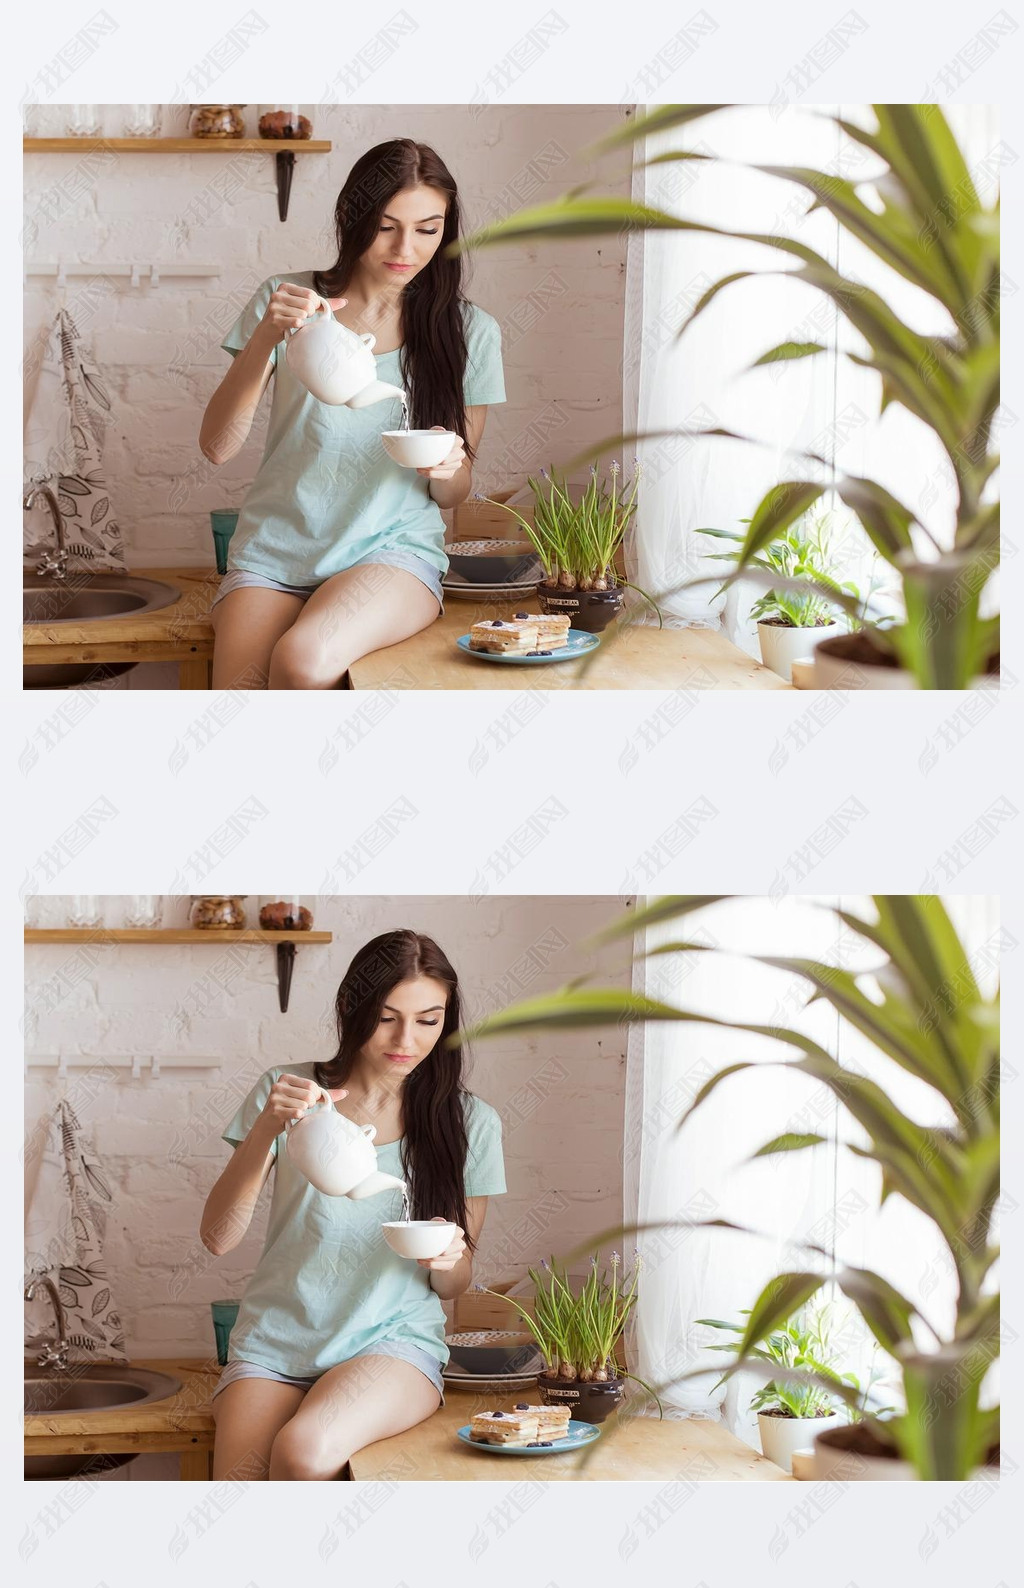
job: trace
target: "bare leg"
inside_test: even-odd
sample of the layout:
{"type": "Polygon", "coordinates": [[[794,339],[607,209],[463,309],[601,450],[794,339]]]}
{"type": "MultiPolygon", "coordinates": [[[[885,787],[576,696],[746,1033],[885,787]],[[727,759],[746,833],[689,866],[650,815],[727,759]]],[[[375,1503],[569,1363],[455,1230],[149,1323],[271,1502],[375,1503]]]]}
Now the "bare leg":
{"type": "Polygon", "coordinates": [[[261,587],[245,587],[229,593],[214,606],[212,615],[215,637],[212,684],[213,689],[229,688],[264,689],[268,687],[271,654],[277,641],[294,622],[303,607],[303,598],[261,587]]]}
{"type": "Polygon", "coordinates": [[[384,1356],[365,1356],[350,1361],[328,1371],[312,1386],[295,1415],[281,1429],[272,1443],[270,1480],[330,1480],[336,1478],[353,1453],[365,1446],[403,1431],[430,1417],[440,1404],[440,1396],[426,1375],[409,1362],[384,1356]]]}
{"type": "Polygon", "coordinates": [[[308,1391],[272,1380],[251,1378],[238,1380],[230,1384],[214,1398],[213,1409],[216,1427],[213,1469],[214,1480],[229,1478],[239,1481],[265,1480],[269,1474],[271,1450],[275,1437],[296,1411],[308,1391]]]}
{"type": "Polygon", "coordinates": [[[318,588],[307,602],[300,616],[274,647],[270,669],[270,689],[334,689],[351,664],[369,652],[396,644],[428,626],[439,614],[438,600],[418,578],[407,570],[370,563],[335,575],[318,588]]]}

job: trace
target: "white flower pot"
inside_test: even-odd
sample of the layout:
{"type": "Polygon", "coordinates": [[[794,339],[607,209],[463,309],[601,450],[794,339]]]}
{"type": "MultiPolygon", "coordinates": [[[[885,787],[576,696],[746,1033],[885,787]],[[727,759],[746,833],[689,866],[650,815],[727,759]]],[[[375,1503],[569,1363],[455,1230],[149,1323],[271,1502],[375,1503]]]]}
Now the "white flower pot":
{"type": "Polygon", "coordinates": [[[792,1470],[792,1456],[794,1451],[814,1449],[816,1436],[821,1432],[841,1425],[845,1420],[838,1412],[826,1417],[802,1418],[775,1416],[761,1412],[757,1415],[762,1451],[766,1457],[789,1474],[792,1470]]]}
{"type": "Polygon", "coordinates": [[[757,625],[762,661],[768,667],[787,682],[792,682],[791,671],[792,661],[812,657],[819,642],[838,633],[839,625],[831,624],[814,627],[789,627],[760,621],[757,625]]]}
{"type": "MultiPolygon", "coordinates": [[[[867,664],[836,656],[827,648],[813,652],[815,666],[814,685],[816,689],[873,690],[913,690],[919,687],[913,675],[904,669],[867,664]]],[[[983,675],[971,680],[970,689],[999,688],[999,675],[983,675]]],[[[833,631],[821,630],[822,639],[832,635],[833,631]]]]}

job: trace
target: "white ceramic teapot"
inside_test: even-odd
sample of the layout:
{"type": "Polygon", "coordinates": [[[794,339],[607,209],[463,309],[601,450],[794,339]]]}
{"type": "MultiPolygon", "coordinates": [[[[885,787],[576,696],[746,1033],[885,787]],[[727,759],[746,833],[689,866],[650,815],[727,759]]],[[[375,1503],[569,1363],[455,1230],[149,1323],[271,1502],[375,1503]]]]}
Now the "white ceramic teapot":
{"type": "Polygon", "coordinates": [[[320,401],[329,405],[347,405],[353,408],[360,408],[387,398],[404,397],[402,389],[376,379],[376,367],[372,351],[376,341],[372,333],[357,334],[337,321],[329,303],[320,297],[318,312],[302,326],[289,333],[285,356],[291,373],[320,401]]]}
{"type": "Polygon", "coordinates": [[[347,1195],[358,1199],[391,1189],[405,1189],[404,1181],[376,1170],[377,1157],[372,1142],[377,1128],[371,1124],[360,1127],[338,1111],[328,1093],[321,1088],[321,1097],[313,1108],[287,1125],[286,1149],[291,1163],[322,1193],[333,1196],[347,1195]]]}

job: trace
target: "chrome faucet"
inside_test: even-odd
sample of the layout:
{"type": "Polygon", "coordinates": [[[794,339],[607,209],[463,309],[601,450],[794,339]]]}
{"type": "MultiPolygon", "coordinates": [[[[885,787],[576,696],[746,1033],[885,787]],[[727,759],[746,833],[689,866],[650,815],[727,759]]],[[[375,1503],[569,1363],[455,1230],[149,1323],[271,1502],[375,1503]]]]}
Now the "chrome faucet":
{"type": "Polygon", "coordinates": [[[36,1364],[42,1367],[55,1367],[62,1370],[67,1368],[69,1345],[66,1336],[66,1316],[57,1288],[49,1277],[40,1277],[32,1280],[26,1288],[24,1294],[25,1301],[30,1302],[34,1299],[38,1288],[42,1286],[47,1292],[54,1311],[56,1326],[56,1340],[54,1346],[44,1343],[36,1364]]]}
{"type": "Polygon", "coordinates": [[[33,507],[40,496],[44,498],[54,523],[56,543],[56,555],[50,550],[45,551],[35,571],[41,576],[52,576],[58,580],[66,579],[68,554],[63,516],[53,490],[48,485],[33,485],[23,499],[23,509],[27,511],[33,507]]]}

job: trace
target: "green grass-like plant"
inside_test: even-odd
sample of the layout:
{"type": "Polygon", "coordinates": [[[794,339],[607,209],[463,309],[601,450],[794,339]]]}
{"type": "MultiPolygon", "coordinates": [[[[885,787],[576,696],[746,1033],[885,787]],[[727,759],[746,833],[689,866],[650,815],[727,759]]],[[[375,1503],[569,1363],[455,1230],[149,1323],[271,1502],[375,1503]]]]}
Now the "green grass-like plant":
{"type": "Polygon", "coordinates": [[[615,1362],[615,1351],[636,1301],[641,1261],[637,1252],[629,1279],[619,1273],[621,1258],[618,1252],[611,1253],[611,1277],[599,1270],[597,1256],[591,1258],[590,1271],[581,1289],[575,1293],[565,1268],[560,1269],[555,1257],[542,1261],[540,1270],[532,1267],[527,1270],[534,1286],[534,1309],[532,1313],[512,1296],[500,1294],[481,1285],[475,1288],[513,1306],[544,1356],[547,1377],[583,1382],[604,1382],[620,1376],[635,1381],[657,1400],[656,1392],[636,1376],[626,1372],[615,1362]]]}
{"type": "Polygon", "coordinates": [[[635,510],[636,495],[641,471],[638,465],[629,488],[619,489],[620,464],[613,462],[610,467],[611,486],[599,479],[596,466],[591,467],[589,484],[576,501],[564,477],[560,479],[555,468],[542,470],[540,479],[530,476],[527,483],[534,497],[534,523],[505,502],[493,503],[514,516],[535,549],[544,569],[544,585],[569,590],[610,590],[620,582],[613,565],[635,510]]]}

